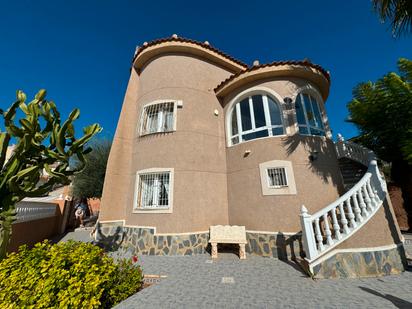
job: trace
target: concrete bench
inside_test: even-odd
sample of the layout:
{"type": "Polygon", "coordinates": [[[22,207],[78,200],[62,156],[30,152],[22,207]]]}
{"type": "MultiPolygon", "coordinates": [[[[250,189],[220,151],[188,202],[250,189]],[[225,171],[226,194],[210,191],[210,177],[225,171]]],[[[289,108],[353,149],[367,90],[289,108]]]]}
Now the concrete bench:
{"type": "Polygon", "coordinates": [[[210,226],[210,237],[209,242],[212,247],[212,258],[217,258],[218,253],[217,246],[218,243],[239,244],[239,255],[240,259],[246,259],[245,245],[247,244],[245,226],[240,226],[218,225],[216,226],[210,226]]]}

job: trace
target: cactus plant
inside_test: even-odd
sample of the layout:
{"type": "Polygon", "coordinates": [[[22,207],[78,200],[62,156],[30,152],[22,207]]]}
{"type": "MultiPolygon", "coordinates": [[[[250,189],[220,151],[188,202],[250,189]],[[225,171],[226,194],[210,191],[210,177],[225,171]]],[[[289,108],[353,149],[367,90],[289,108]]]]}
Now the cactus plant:
{"type": "Polygon", "coordinates": [[[26,104],[26,95],[19,89],[16,96],[16,100],[7,111],[0,110],[0,115],[3,119],[5,131],[0,131],[0,260],[4,258],[11,235],[11,226],[16,217],[16,204],[24,198],[41,196],[47,193],[57,184],[66,185],[70,183],[70,176],[82,170],[86,163],[84,155],[92,150],[85,145],[91,138],[103,129],[97,124],[93,124],[83,129],[83,136],[76,138],[73,123],[80,115],[79,109],[74,109],[63,123],[54,102],[46,100],[46,90],[40,90],[32,101],[26,104]],[[10,142],[15,142],[15,147],[11,156],[6,161],[6,153],[10,142]],[[80,163],[74,169],[69,166],[70,159],[75,155],[80,163]],[[40,185],[39,179],[45,171],[48,175],[47,181],[40,185]],[[23,116],[16,122],[16,114],[21,111],[23,116]]]}

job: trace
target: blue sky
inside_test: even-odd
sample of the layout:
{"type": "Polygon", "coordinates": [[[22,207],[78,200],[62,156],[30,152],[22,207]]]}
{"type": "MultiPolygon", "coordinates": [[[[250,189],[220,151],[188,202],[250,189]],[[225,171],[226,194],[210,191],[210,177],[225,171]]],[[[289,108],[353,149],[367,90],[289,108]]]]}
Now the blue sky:
{"type": "Polygon", "coordinates": [[[330,95],[326,105],[334,136],[340,132],[347,137],[357,135],[356,128],[344,121],[347,116],[346,104],[351,98],[352,88],[361,81],[375,80],[385,73],[396,69],[396,62],[399,57],[411,57],[412,45],[412,35],[398,39],[393,39],[387,25],[380,23],[368,0],[324,1],[210,1],[97,1],[78,0],[68,1],[12,1],[0,0],[0,108],[7,108],[14,98],[16,89],[23,89],[31,98],[40,87],[48,89],[48,98],[54,100],[66,116],[73,107],[81,108],[81,117],[77,122],[77,127],[82,127],[90,123],[99,122],[104,128],[103,136],[110,137],[114,134],[128,80],[131,60],[136,46],[153,39],[170,36],[175,33],[181,36],[203,41],[207,40],[214,46],[249,64],[257,59],[262,63],[278,60],[299,60],[308,58],[331,72],[332,82],[330,95]]]}

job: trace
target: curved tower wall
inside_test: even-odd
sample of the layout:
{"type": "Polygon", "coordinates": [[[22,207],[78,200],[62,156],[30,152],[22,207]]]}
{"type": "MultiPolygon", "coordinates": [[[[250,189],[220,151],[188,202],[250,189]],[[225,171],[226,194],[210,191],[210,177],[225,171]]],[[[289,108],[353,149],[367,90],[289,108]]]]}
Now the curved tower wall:
{"type": "MultiPolygon", "coordinates": [[[[236,97],[240,94],[255,91],[267,94],[278,101],[284,116],[285,135],[257,139],[230,146],[226,150],[227,161],[229,216],[229,223],[235,225],[245,225],[248,230],[263,231],[273,231],[295,233],[300,231],[299,215],[301,206],[305,205],[311,214],[321,209],[338,198],[343,189],[341,176],[335,151],[333,141],[329,138],[317,136],[306,136],[297,134],[295,110],[284,103],[283,98],[289,97],[294,101],[297,94],[303,89],[317,89],[307,81],[295,78],[278,78],[271,80],[259,81],[236,90],[224,100],[225,113],[230,113],[233,104],[237,102],[236,97]],[[263,195],[262,182],[260,164],[276,160],[291,162],[294,178],[290,180],[290,185],[295,185],[296,193],[281,195],[263,195]],[[317,159],[311,162],[310,155],[317,151],[317,159]]],[[[323,103],[318,101],[325,120],[326,114],[323,103]]]]}
{"type": "MultiPolygon", "coordinates": [[[[132,94],[134,106],[123,110],[119,125],[120,131],[126,130],[131,142],[132,151],[127,162],[123,162],[123,174],[130,179],[120,194],[107,193],[104,197],[110,195],[110,199],[103,199],[104,204],[117,204],[115,195],[127,196],[119,199],[123,208],[118,211],[103,212],[101,220],[125,219],[126,225],[146,226],[155,227],[158,233],[177,233],[207,231],[210,225],[221,224],[228,224],[225,141],[223,109],[213,91],[214,86],[231,74],[227,71],[206,61],[188,55],[174,54],[157,57],[145,65],[138,78],[138,87],[129,87],[127,92],[136,90],[138,95],[132,94]],[[171,213],[133,213],[134,186],[137,172],[149,168],[174,168],[173,209],[171,213]],[[143,136],[139,135],[140,117],[144,105],[159,100],[170,100],[181,100],[182,106],[177,109],[176,122],[176,132],[154,134],[143,136]]],[[[111,161],[119,151],[115,147],[111,161]]]]}
{"type": "Polygon", "coordinates": [[[132,170],[132,157],[134,146],[136,122],[138,118],[136,102],[138,97],[139,77],[136,71],[132,69],[122,106],[107,165],[99,216],[100,222],[111,221],[124,221],[126,217],[126,205],[132,202],[132,197],[129,193],[133,190],[134,182],[134,176],[132,170]]]}

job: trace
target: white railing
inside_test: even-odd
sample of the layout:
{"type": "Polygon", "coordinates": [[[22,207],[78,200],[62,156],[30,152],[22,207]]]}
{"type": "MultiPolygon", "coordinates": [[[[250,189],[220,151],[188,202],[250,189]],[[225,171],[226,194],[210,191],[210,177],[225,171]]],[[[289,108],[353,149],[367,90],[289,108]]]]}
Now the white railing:
{"type": "Polygon", "coordinates": [[[55,216],[56,212],[57,204],[51,203],[29,202],[19,202],[16,207],[17,219],[14,223],[18,223],[41,219],[55,216]]]}
{"type": "Polygon", "coordinates": [[[338,140],[335,145],[336,150],[338,158],[348,158],[352,160],[356,161],[368,167],[370,160],[376,159],[375,155],[372,151],[365,147],[361,145],[348,141],[344,141],[343,137],[338,133],[338,140]]]}
{"type": "Polygon", "coordinates": [[[344,141],[340,136],[336,146],[338,158],[349,158],[365,165],[368,166],[368,170],[358,183],[342,196],[338,199],[323,209],[311,215],[308,212],[305,206],[302,206],[301,213],[301,221],[303,242],[307,260],[311,262],[327,252],[348,238],[359,229],[375,214],[382,204],[386,194],[386,185],[379,171],[376,159],[373,152],[359,145],[344,141]]]}

